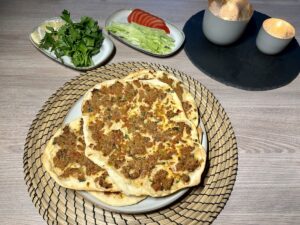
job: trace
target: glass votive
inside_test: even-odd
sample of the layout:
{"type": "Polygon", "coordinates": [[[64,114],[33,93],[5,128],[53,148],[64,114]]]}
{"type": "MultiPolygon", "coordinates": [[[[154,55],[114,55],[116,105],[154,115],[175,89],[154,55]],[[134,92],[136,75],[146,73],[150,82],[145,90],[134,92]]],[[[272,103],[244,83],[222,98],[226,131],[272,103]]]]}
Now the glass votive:
{"type": "Polygon", "coordinates": [[[203,22],[202,26],[203,32],[207,39],[213,43],[219,45],[228,45],[233,43],[239,39],[243,33],[251,17],[249,19],[241,21],[239,20],[234,21],[226,20],[216,16],[208,9],[206,9],[204,15],[203,22]]]}
{"type": "Polygon", "coordinates": [[[258,49],[262,52],[266,54],[272,55],[277,54],[283,50],[290,42],[294,37],[295,35],[295,28],[289,23],[288,22],[281,19],[275,18],[269,18],[264,21],[256,39],[256,45],[258,49]]]}

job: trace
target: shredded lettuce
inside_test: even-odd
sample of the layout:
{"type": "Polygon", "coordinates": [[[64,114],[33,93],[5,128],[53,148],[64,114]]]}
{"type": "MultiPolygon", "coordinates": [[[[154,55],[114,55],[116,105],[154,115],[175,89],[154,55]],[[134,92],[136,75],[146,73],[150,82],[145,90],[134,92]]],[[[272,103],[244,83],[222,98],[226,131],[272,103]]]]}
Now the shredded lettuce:
{"type": "Polygon", "coordinates": [[[107,31],[119,37],[136,46],[152,53],[159,54],[167,54],[171,52],[174,45],[174,39],[166,34],[166,32],[160,29],[152,28],[144,26],[134,23],[119,23],[113,22],[112,24],[106,27],[107,31]]]}

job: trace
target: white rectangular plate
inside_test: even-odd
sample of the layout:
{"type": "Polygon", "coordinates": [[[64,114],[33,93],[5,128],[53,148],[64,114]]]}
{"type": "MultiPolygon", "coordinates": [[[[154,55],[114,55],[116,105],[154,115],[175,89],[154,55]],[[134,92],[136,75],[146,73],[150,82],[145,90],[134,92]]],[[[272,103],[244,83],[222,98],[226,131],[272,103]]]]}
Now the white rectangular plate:
{"type": "MultiPolygon", "coordinates": [[[[39,28],[41,26],[47,22],[52,21],[61,21],[61,19],[59,18],[53,18],[46,21],[45,21],[33,30],[32,32],[29,36],[31,43],[41,52],[55,61],[66,66],[76,70],[83,70],[83,71],[92,69],[97,67],[103,64],[109,58],[112,53],[114,49],[114,45],[110,38],[109,37],[105,32],[102,32],[104,39],[101,47],[100,48],[100,52],[92,57],[93,65],[92,65],[88,67],[77,67],[71,62],[71,58],[68,56],[63,56],[62,58],[64,62],[63,64],[62,61],[58,59],[54,53],[54,52],[40,48],[38,44],[32,38],[31,34],[39,28]]],[[[40,31],[41,35],[43,35],[40,31]]]]}
{"type": "MultiPolygon", "coordinates": [[[[184,33],[175,26],[166,21],[165,22],[170,31],[170,36],[174,39],[175,43],[175,44],[171,52],[167,54],[156,54],[145,50],[139,47],[134,45],[119,37],[110,33],[112,36],[121,42],[133,48],[146,54],[158,57],[167,57],[174,54],[174,53],[178,51],[184,42],[185,38],[185,37],[184,33]]],[[[127,19],[129,15],[132,11],[132,9],[121,9],[112,14],[106,21],[105,23],[105,27],[109,26],[113,22],[124,23],[128,23],[127,19]]]]}

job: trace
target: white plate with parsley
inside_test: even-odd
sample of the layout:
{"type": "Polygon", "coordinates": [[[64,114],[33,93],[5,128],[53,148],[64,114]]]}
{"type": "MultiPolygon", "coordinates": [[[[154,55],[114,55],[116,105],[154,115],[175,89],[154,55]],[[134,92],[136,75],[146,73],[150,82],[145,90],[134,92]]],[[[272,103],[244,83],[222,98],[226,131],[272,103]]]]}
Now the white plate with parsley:
{"type": "Polygon", "coordinates": [[[62,13],[61,18],[53,18],[45,21],[33,30],[33,31],[30,35],[30,40],[35,47],[47,56],[56,61],[68,67],[78,70],[89,70],[99,66],[107,61],[114,49],[113,43],[107,35],[103,33],[97,22],[93,19],[89,17],[83,17],[78,21],[75,22],[71,20],[70,14],[66,9],[62,13]]]}

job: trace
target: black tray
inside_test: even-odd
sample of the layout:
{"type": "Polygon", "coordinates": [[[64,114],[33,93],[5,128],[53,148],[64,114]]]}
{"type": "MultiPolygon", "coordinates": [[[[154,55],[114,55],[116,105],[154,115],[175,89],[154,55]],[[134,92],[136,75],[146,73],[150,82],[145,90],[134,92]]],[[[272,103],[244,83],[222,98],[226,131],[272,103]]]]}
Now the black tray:
{"type": "Polygon", "coordinates": [[[191,17],[186,23],[183,29],[186,37],[186,41],[184,49],[187,55],[194,65],[206,74],[219,82],[235,87],[248,90],[266,90],[273,89],[284,86],[296,78],[300,70],[300,49],[297,40],[294,38],[286,49],[282,52],[273,56],[265,55],[258,50],[255,43],[257,34],[264,20],[270,16],[255,11],[242,37],[234,44],[227,46],[218,46],[208,41],[204,35],[202,29],[202,22],[204,13],[204,9],[191,17]]]}

